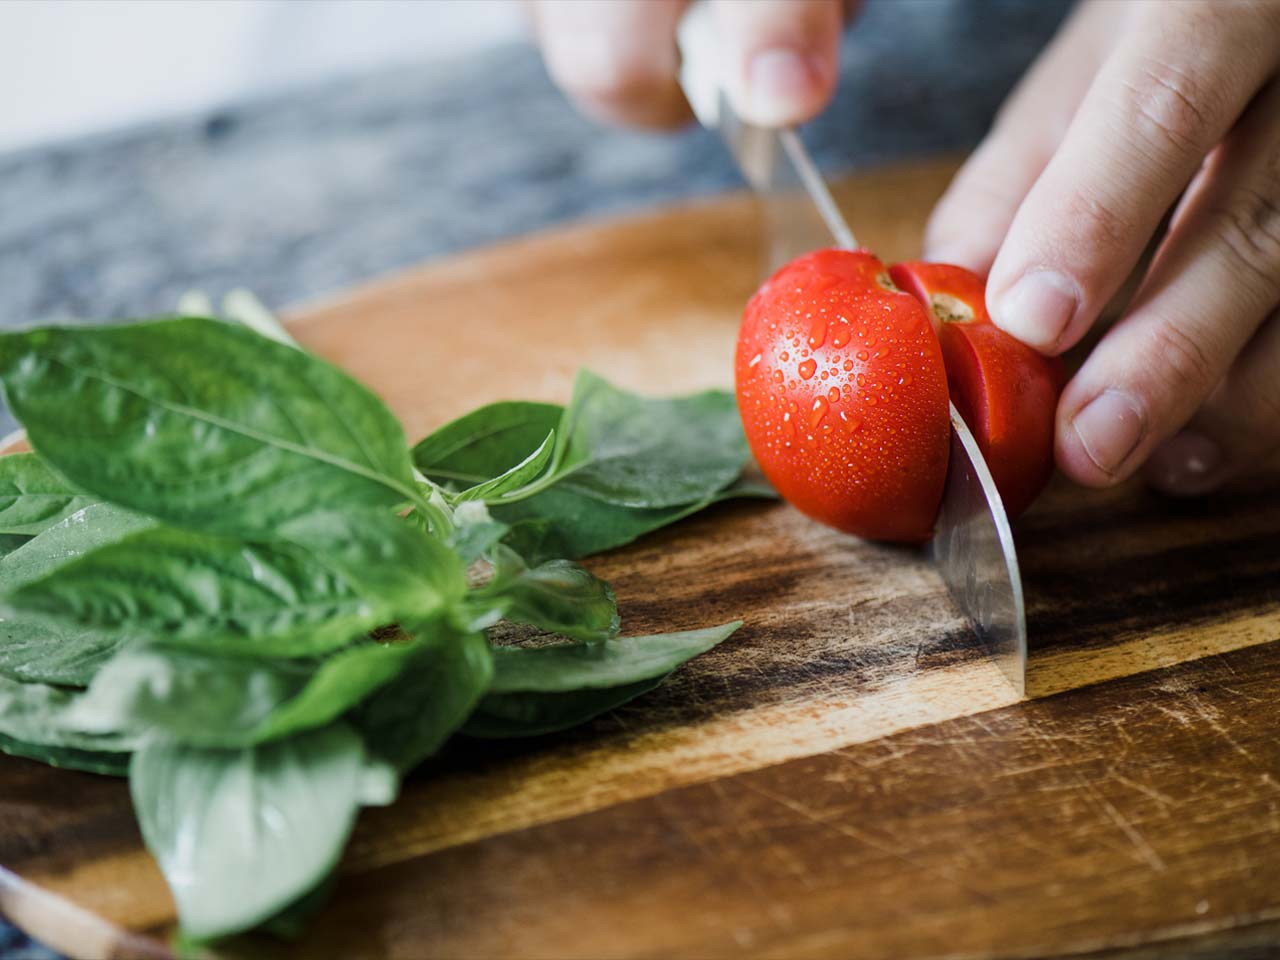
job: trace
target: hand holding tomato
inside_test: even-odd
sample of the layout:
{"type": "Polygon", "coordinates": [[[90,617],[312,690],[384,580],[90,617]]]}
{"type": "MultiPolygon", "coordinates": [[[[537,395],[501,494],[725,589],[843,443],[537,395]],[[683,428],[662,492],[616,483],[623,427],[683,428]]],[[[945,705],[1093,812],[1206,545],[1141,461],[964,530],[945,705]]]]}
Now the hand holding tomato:
{"type": "Polygon", "coordinates": [[[931,536],[946,476],[950,438],[948,396],[972,429],[1011,516],[1027,508],[1049,479],[1053,465],[1053,416],[1060,380],[1059,366],[992,325],[985,310],[982,279],[958,267],[925,263],[902,263],[889,270],[867,251],[822,250],[800,257],[776,272],[752,297],[745,310],[736,353],[737,397],[747,439],[764,473],[784,497],[808,515],[843,530],[873,539],[920,543],[931,536]]]}
{"type": "MultiPolygon", "coordinates": [[[[1061,396],[1055,424],[1056,461],[1071,478],[1095,487],[1119,482],[1144,466],[1151,483],[1172,493],[1205,493],[1280,449],[1280,5],[1275,0],[1094,0],[1082,2],[1016,89],[936,210],[927,235],[925,255],[989,275],[987,297],[994,323],[1043,353],[1058,355],[1081,340],[1154,239],[1160,247],[1126,315],[1101,338],[1061,396]]],[[[539,36],[553,77],[592,112],[626,123],[673,125],[689,118],[675,79],[678,66],[673,35],[686,0],[613,0],[607,3],[533,0],[539,36]]],[[[835,87],[841,18],[858,4],[833,0],[712,0],[724,44],[727,88],[744,118],[764,126],[802,123],[822,109],[835,87]]]]}

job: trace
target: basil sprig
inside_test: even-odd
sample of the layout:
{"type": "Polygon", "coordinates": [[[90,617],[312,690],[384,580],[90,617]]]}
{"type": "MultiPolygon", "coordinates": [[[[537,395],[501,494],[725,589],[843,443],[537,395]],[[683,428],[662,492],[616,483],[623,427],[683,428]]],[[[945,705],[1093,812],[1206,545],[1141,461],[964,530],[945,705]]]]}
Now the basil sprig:
{"type": "Polygon", "coordinates": [[[638,398],[584,371],[567,406],[518,402],[491,404],[439,429],[410,451],[396,419],[374,393],[331,365],[302,351],[257,302],[238,294],[225,320],[185,316],[104,327],[50,327],[0,334],[0,382],[36,453],[0,457],[0,750],[60,766],[128,776],[142,834],[172,887],[185,936],[198,940],[226,936],[285,916],[294,924],[322,895],[361,805],[390,803],[399,776],[436,752],[451,735],[533,736],[580,724],[653,688],[672,670],[733,634],[739,622],[690,632],[619,639],[618,606],[609,585],[572,560],[628,541],[727,497],[768,494],[738,480],[748,455],[731,397],[719,391],[672,399],[638,398]],[[494,645],[487,632],[503,620],[564,639],[550,644],[494,645]]]}

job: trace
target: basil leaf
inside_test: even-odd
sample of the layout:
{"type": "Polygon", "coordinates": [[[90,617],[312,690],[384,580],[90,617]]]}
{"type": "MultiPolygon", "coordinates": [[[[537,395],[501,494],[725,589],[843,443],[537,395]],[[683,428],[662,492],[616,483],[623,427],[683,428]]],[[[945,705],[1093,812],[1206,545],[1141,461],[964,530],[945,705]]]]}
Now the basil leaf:
{"type": "Polygon", "coordinates": [[[481,501],[469,501],[458,505],[453,516],[454,527],[450,542],[453,549],[465,565],[469,565],[490,551],[510,530],[506,524],[493,520],[485,504],[481,501]]]}
{"type": "Polygon", "coordinates": [[[38,761],[54,767],[112,776],[126,776],[128,772],[130,753],[85,750],[28,743],[0,734],[0,751],[13,756],[38,761]]]}
{"type": "Polygon", "coordinates": [[[388,512],[363,510],[333,510],[306,514],[282,526],[280,535],[338,570],[366,596],[377,599],[384,608],[385,619],[427,619],[461,598],[466,590],[466,570],[460,559],[446,544],[420,527],[388,512]]]}
{"type": "Polygon", "coordinates": [[[583,641],[600,641],[616,636],[620,625],[615,597],[609,585],[572,561],[556,559],[531,568],[510,548],[498,546],[494,579],[481,590],[484,595],[502,597],[508,601],[505,614],[508,619],[583,641]]]}
{"type": "Polygon", "coordinates": [[[510,525],[511,530],[503,540],[532,564],[559,557],[579,558],[628,544],[643,535],[676,522],[721,501],[738,497],[777,498],[772,488],[756,483],[737,483],[695,503],[656,509],[636,509],[603,502],[559,484],[526,500],[490,508],[494,517],[510,525]]]}
{"type": "Polygon", "coordinates": [[[64,750],[98,753],[127,753],[140,744],[139,731],[123,727],[97,734],[77,730],[68,719],[83,694],[79,691],[37,683],[22,683],[0,677],[0,735],[11,741],[34,748],[50,748],[53,753],[64,750]]]}
{"type": "Polygon", "coordinates": [[[669,674],[662,674],[654,678],[599,690],[580,690],[563,693],[511,693],[486,696],[460,732],[467,736],[483,739],[504,739],[537,736],[562,731],[582,724],[660,686],[669,674]]]}
{"type": "MultiPolygon", "coordinates": [[[[95,671],[130,639],[128,634],[65,623],[53,624],[21,615],[0,621],[0,675],[27,682],[41,682],[72,686],[86,686],[95,671]]],[[[68,561],[156,525],[153,519],[104,503],[97,503],[81,510],[48,529],[0,561],[0,594],[44,577],[68,561]]]]}
{"type": "Polygon", "coordinates": [[[545,438],[558,427],[564,408],[555,404],[513,401],[491,404],[481,407],[438,429],[418,443],[413,450],[413,462],[426,475],[438,483],[453,484],[456,490],[484,482],[510,471],[543,443],[545,438]]]}
{"type": "Polygon", "coordinates": [[[33,453],[18,453],[0,456],[0,535],[22,535],[33,536],[58,523],[74,513],[94,503],[99,499],[75,491],[33,453]]]}
{"type": "Polygon", "coordinates": [[[33,447],[53,468],[90,493],[181,526],[249,537],[270,536],[286,521],[338,502],[355,507],[388,507],[417,499],[402,429],[376,395],[326,362],[231,324],[200,318],[175,318],[110,327],[42,328],[0,335],[0,377],[11,409],[26,428],[33,447]]]}
{"type": "Polygon", "coordinates": [[[331,722],[402,671],[414,653],[412,644],[385,645],[367,642],[331,656],[320,663],[235,657],[165,645],[151,645],[125,651],[102,668],[86,692],[68,713],[67,722],[88,732],[125,728],[146,730],[151,737],[206,747],[238,747],[275,739],[331,722]]]}
{"type": "Polygon", "coordinates": [[[732,393],[715,390],[678,398],[646,398],[618,389],[589,371],[580,371],[561,426],[563,445],[554,467],[566,475],[557,485],[608,503],[639,508],[663,508],[700,501],[734,481],[750,457],[732,393]]]}
{"type": "Polygon", "coordinates": [[[689,631],[616,639],[600,644],[569,643],[538,647],[498,646],[493,648],[494,674],[489,689],[490,694],[515,693],[557,693],[610,688],[663,676],[688,660],[710,649],[731,635],[743,624],[741,620],[718,626],[689,631]]]}
{"type": "Polygon", "coordinates": [[[184,933],[196,939],[209,939],[243,931],[281,911],[317,886],[334,868],[362,803],[387,803],[394,791],[387,768],[370,764],[359,736],[346,724],[338,723],[269,744],[235,750],[203,749],[171,743],[149,743],[135,753],[130,769],[130,788],[145,842],[164,873],[174,897],[184,933]]]}
{"type": "Polygon", "coordinates": [[[554,447],[555,431],[549,432],[537,449],[518,464],[492,479],[476,485],[455,496],[455,502],[465,502],[473,500],[495,500],[510,492],[517,491],[531,482],[541,473],[551,459],[554,447]]]}
{"type": "Polygon", "coordinates": [[[567,644],[539,647],[494,646],[494,677],[489,690],[461,732],[483,738],[534,736],[574,727],[657,687],[673,669],[726,639],[742,625],[740,620],[716,627],[691,631],[611,640],[598,645],[567,644]]]}
{"type": "Polygon", "coordinates": [[[488,687],[494,668],[489,646],[482,633],[450,634],[445,626],[438,624],[434,628],[444,632],[434,642],[420,646],[399,676],[364,701],[352,714],[351,722],[359,729],[371,752],[405,772],[436,752],[454,731],[462,725],[488,687]]]}
{"type": "Polygon", "coordinates": [[[96,503],[85,508],[55,524],[0,561],[0,585],[8,590],[39,579],[70,561],[144,531],[158,527],[155,519],[106,503],[96,503]]]}
{"type": "Polygon", "coordinates": [[[222,650],[267,655],[303,655],[331,649],[393,616],[392,609],[358,593],[348,580],[298,547],[285,544],[249,544],[227,538],[164,527],[148,528],[63,564],[49,574],[0,594],[0,608],[9,614],[67,622],[93,630],[181,642],[208,644],[222,650]]]}

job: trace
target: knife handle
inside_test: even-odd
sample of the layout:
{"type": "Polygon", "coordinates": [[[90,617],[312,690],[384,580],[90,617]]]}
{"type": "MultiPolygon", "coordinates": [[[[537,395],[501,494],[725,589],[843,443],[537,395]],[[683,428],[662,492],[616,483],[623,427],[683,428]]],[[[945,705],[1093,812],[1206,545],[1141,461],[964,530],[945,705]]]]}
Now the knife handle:
{"type": "Polygon", "coordinates": [[[717,35],[713,9],[707,0],[695,0],[684,13],[677,27],[676,38],[681,59],[679,82],[700,124],[708,129],[716,129],[720,124],[720,110],[721,96],[729,94],[724,79],[720,39],[717,35]]]}

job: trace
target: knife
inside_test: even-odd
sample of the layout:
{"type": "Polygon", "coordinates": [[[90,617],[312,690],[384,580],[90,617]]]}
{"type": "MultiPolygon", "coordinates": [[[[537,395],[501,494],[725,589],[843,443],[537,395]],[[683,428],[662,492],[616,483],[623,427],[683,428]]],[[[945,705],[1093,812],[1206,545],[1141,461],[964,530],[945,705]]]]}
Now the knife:
{"type": "MultiPolygon", "coordinates": [[[[857,241],[796,130],[758,127],[744,122],[736,113],[720,79],[719,46],[711,11],[704,1],[691,6],[679,25],[678,42],[681,54],[681,85],[701,125],[720,133],[744,177],[763,202],[770,245],[768,258],[770,271],[802,253],[822,247],[858,248],[857,241]]],[[[947,587],[985,649],[1020,696],[1025,694],[1027,648],[1025,611],[1019,566],[1009,520],[989,469],[972,434],[955,407],[950,405],[951,441],[948,474],[929,552],[947,587]]]]}

